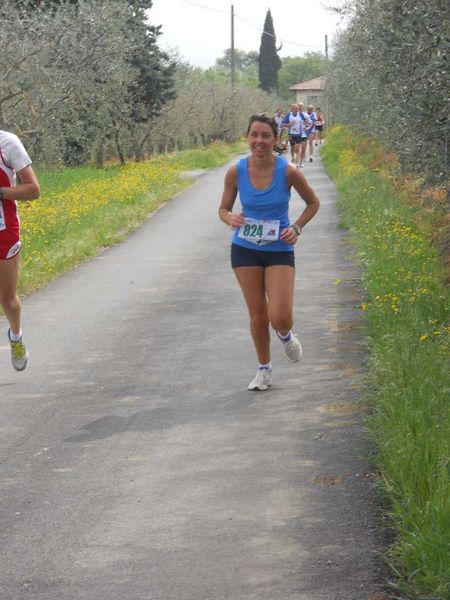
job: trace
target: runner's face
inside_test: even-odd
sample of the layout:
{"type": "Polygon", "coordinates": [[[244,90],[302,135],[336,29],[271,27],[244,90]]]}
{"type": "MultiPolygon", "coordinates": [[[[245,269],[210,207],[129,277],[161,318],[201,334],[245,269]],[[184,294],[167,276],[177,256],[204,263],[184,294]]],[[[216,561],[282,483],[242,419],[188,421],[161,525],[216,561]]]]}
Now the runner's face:
{"type": "Polygon", "coordinates": [[[251,126],[247,137],[249,143],[249,147],[252,153],[257,156],[261,156],[271,154],[274,146],[275,140],[274,134],[272,129],[269,124],[255,121],[251,126]]]}

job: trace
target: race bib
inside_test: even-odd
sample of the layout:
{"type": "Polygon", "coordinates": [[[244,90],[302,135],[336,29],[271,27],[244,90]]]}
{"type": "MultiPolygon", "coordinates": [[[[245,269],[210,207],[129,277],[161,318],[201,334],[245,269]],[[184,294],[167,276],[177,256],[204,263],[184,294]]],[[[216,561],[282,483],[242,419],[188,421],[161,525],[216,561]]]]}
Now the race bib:
{"type": "Polygon", "coordinates": [[[3,204],[0,200],[0,231],[4,230],[6,229],[6,225],[5,220],[3,208],[3,204]]]}
{"type": "Polygon", "coordinates": [[[245,219],[245,225],[240,227],[238,235],[239,238],[258,245],[263,245],[277,241],[279,239],[280,221],[278,220],[263,220],[245,219]]]}

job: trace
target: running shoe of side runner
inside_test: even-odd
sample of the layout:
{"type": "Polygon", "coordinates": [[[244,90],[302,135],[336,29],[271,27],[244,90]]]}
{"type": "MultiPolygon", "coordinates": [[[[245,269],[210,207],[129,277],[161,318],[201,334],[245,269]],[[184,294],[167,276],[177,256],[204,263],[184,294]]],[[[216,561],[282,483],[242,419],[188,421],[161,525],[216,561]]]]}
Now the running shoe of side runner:
{"type": "Polygon", "coordinates": [[[284,350],[287,357],[291,362],[298,362],[302,355],[302,348],[301,344],[296,335],[291,332],[289,338],[286,340],[284,340],[278,336],[284,347],[284,350]]]}
{"type": "Polygon", "coordinates": [[[272,370],[265,368],[263,369],[258,369],[255,377],[250,383],[248,387],[249,390],[258,390],[262,391],[266,390],[270,387],[272,380],[272,370]]]}
{"type": "Polygon", "coordinates": [[[310,157],[309,160],[309,162],[313,162],[313,157],[310,157]]]}
{"type": "Polygon", "coordinates": [[[14,368],[18,371],[23,371],[26,367],[29,357],[28,353],[24,344],[22,336],[17,342],[12,341],[10,335],[10,330],[8,330],[8,338],[10,343],[11,349],[11,361],[14,368]]]}

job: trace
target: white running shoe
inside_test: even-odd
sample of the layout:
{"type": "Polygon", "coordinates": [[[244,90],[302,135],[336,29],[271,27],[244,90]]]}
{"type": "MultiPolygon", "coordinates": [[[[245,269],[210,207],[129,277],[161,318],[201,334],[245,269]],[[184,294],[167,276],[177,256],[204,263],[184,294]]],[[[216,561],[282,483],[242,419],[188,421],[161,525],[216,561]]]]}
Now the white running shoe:
{"type": "Polygon", "coordinates": [[[304,168],[304,162],[303,161],[300,165],[300,168],[304,168]]]}
{"type": "Polygon", "coordinates": [[[26,367],[29,357],[28,353],[24,344],[22,336],[17,342],[12,341],[10,337],[10,330],[8,330],[8,338],[10,343],[11,349],[11,361],[14,368],[18,371],[23,371],[26,367]]]}
{"type": "Polygon", "coordinates": [[[290,337],[286,342],[280,338],[280,340],[283,344],[285,353],[288,359],[292,362],[298,362],[302,355],[302,348],[301,344],[296,335],[291,332],[290,337]]]}
{"type": "Polygon", "coordinates": [[[255,377],[248,386],[248,390],[258,390],[262,391],[266,390],[270,387],[272,380],[272,369],[258,369],[255,377]]]}

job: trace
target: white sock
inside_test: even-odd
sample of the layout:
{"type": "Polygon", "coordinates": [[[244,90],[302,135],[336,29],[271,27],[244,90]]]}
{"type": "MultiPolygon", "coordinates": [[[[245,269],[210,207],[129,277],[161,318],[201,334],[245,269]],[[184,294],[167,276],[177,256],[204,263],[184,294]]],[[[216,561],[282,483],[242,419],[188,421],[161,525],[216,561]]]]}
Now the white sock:
{"type": "Polygon", "coordinates": [[[18,334],[14,334],[11,329],[9,333],[9,334],[11,341],[16,342],[17,342],[21,339],[22,335],[22,330],[20,329],[18,334]]]}
{"type": "Polygon", "coordinates": [[[270,361],[269,363],[264,364],[260,363],[258,369],[261,370],[270,370],[272,369],[272,365],[270,361]]]}
{"type": "Polygon", "coordinates": [[[278,332],[277,333],[277,334],[279,338],[282,342],[288,342],[291,336],[291,331],[290,331],[285,335],[283,335],[278,332]]]}

